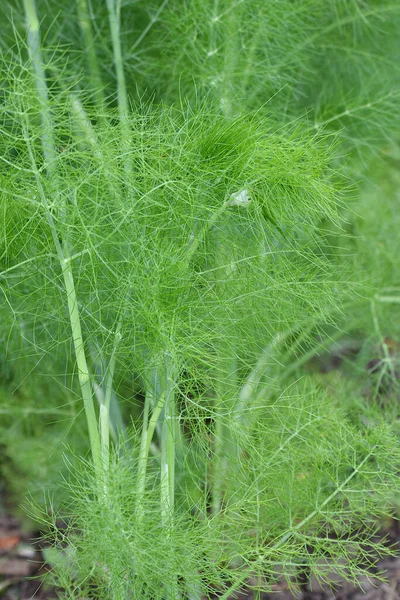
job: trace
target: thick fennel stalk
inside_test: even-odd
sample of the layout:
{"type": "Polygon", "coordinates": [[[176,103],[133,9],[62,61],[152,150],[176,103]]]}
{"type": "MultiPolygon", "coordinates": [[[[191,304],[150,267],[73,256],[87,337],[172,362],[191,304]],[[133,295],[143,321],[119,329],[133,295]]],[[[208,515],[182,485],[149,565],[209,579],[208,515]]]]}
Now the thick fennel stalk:
{"type": "MultiPolygon", "coordinates": [[[[92,456],[97,480],[100,485],[102,477],[102,464],[100,439],[94,405],[89,371],[85,351],[71,261],[65,250],[65,246],[60,243],[54,219],[47,199],[27,136],[28,150],[44,207],[59,261],[62,273],[68,305],[69,316],[77,364],[79,382],[85,410],[92,456]]],[[[36,10],[35,0],[24,0],[26,19],[29,55],[32,62],[36,88],[40,109],[42,132],[42,147],[47,172],[52,179],[55,195],[59,197],[59,191],[54,170],[56,155],[51,112],[49,104],[47,85],[41,52],[41,44],[39,23],[36,10]]],[[[64,208],[61,204],[61,212],[64,213],[64,208]]]]}

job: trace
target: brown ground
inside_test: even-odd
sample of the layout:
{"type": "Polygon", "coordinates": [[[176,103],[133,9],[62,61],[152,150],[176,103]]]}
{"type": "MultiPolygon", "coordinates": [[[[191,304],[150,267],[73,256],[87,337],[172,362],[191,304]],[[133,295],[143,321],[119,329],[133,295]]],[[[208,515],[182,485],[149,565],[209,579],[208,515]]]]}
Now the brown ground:
{"type": "Polygon", "coordinates": [[[45,600],[58,597],[55,591],[44,586],[40,576],[48,570],[43,565],[43,558],[38,545],[33,538],[33,532],[26,532],[22,530],[21,525],[17,519],[4,510],[0,517],[0,599],[5,600],[45,600]]]}

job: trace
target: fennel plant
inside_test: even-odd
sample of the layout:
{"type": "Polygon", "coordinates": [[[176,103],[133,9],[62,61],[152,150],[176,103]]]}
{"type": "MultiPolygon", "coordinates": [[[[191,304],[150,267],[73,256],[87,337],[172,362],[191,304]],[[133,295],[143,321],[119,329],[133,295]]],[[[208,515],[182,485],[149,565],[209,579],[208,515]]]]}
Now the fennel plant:
{"type": "Polygon", "coordinates": [[[135,2],[78,0],[70,5],[23,0],[23,5],[6,6],[10,26],[3,44],[1,172],[2,203],[1,280],[3,299],[2,314],[9,358],[46,364],[49,372],[65,371],[66,386],[85,410],[88,454],[75,461],[83,440],[65,449],[70,502],[59,509],[70,519],[66,532],[56,532],[53,544],[68,547],[68,556],[60,551],[54,574],[66,597],[201,599],[216,594],[227,600],[244,584],[267,590],[278,574],[293,582],[302,568],[323,580],[333,572],[354,580],[384,545],[371,539],[379,516],[388,511],[393,488],[397,488],[398,443],[384,421],[373,427],[357,425],[309,379],[287,381],[284,362],[324,324],[334,322],[349,288],[342,263],[321,245],[324,222],[337,226],[360,166],[353,151],[359,140],[392,140],[387,120],[396,114],[394,81],[364,101],[348,82],[366,69],[363,50],[373,35],[364,22],[387,18],[382,27],[393,36],[398,12],[390,3],[328,2],[323,11],[316,1],[284,2],[135,2]],[[348,39],[349,73],[336,72],[338,84],[333,95],[324,62],[340,65],[339,38],[348,39]],[[344,168],[339,148],[346,148],[348,163],[344,168]],[[321,72],[322,86],[318,91],[312,80],[321,72]],[[359,128],[358,116],[375,115],[359,128]],[[337,132],[344,118],[350,124],[337,132]]]}

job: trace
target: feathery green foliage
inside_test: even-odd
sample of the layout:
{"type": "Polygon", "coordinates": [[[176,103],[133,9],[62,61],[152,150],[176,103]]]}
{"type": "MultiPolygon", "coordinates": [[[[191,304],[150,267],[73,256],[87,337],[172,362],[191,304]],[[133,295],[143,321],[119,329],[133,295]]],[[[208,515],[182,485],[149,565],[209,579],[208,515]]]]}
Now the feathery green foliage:
{"type": "MultiPolygon", "coordinates": [[[[9,25],[3,40],[0,161],[1,219],[0,265],[2,333],[9,363],[14,365],[14,396],[22,405],[17,433],[37,440],[43,429],[42,414],[46,414],[46,433],[68,442],[64,468],[54,459],[55,509],[69,519],[67,531],[51,533],[59,556],[54,574],[66,597],[201,599],[215,593],[226,599],[252,577],[266,589],[278,574],[289,579],[305,568],[323,581],[332,571],[353,580],[385,545],[370,541],[380,515],[387,512],[393,489],[397,489],[398,442],[380,415],[374,427],[352,418],[308,378],[301,383],[291,380],[301,348],[327,323],[336,323],[349,287],[341,254],[328,240],[331,228],[336,234],[361,166],[354,149],[365,164],[388,143],[394,143],[398,70],[393,49],[399,16],[395,6],[387,2],[258,1],[135,2],[78,0],[72,4],[26,0],[3,6],[9,25]],[[30,382],[42,370],[52,381],[38,400],[27,398],[30,382]],[[372,84],[365,82],[370,64],[380,74],[372,84]]],[[[10,423],[18,412],[5,393],[4,412],[10,423]]],[[[11,457],[19,455],[6,432],[1,435],[11,457]]]]}

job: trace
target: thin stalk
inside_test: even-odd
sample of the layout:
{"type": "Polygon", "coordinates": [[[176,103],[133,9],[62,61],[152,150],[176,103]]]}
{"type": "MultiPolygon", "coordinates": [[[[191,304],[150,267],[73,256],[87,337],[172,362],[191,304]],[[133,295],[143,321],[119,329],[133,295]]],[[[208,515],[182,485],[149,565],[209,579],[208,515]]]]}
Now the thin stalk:
{"type": "Polygon", "coordinates": [[[389,348],[386,342],[386,338],[384,338],[380,327],[378,316],[376,308],[376,303],[375,299],[371,299],[371,310],[374,326],[375,331],[379,339],[379,341],[383,351],[384,359],[382,362],[382,368],[376,383],[374,393],[374,399],[376,400],[378,397],[382,382],[388,371],[393,382],[397,381],[396,373],[395,368],[393,362],[393,358],[390,354],[389,348]]]}
{"type": "Polygon", "coordinates": [[[273,361],[277,346],[283,341],[284,336],[278,333],[267,346],[261,354],[255,366],[242,386],[238,395],[238,402],[235,408],[235,417],[245,424],[247,421],[247,417],[256,398],[260,383],[262,379],[266,374],[273,361]]]}
{"type": "Polygon", "coordinates": [[[198,235],[192,239],[187,250],[184,258],[185,262],[185,267],[187,268],[190,262],[200,245],[205,239],[207,234],[208,234],[219,218],[224,212],[231,204],[230,200],[227,200],[214,212],[208,220],[202,227],[198,235]]]}
{"type": "MultiPolygon", "coordinates": [[[[112,390],[109,414],[109,424],[110,436],[116,445],[123,437],[123,443],[127,444],[125,428],[117,401],[114,397],[114,393],[112,390]]],[[[105,395],[102,386],[95,381],[93,381],[93,391],[98,401],[99,408],[105,401],[105,395]]]]}
{"type": "Polygon", "coordinates": [[[118,103],[120,119],[122,124],[126,125],[128,120],[129,108],[124,70],[123,65],[122,52],[120,40],[120,3],[116,0],[106,0],[108,11],[109,23],[110,27],[113,50],[114,63],[116,71],[117,85],[118,103]]]}
{"type": "MultiPolygon", "coordinates": [[[[136,498],[136,514],[139,524],[143,518],[144,511],[143,507],[146,481],[146,475],[148,459],[150,453],[153,436],[157,426],[161,424],[159,434],[161,439],[163,435],[163,425],[164,421],[162,417],[166,402],[168,387],[173,391],[174,381],[172,378],[169,383],[166,383],[165,377],[161,377],[159,368],[154,368],[147,386],[144,408],[142,419],[143,420],[139,454],[137,479],[136,498]],[[150,417],[150,410],[153,405],[154,407],[150,417]]],[[[175,414],[172,422],[174,425],[174,442],[175,454],[180,451],[183,442],[175,414]]],[[[173,494],[173,485],[168,491],[168,498],[173,494]]],[[[170,468],[168,472],[172,472],[170,468]]]]}
{"type": "Polygon", "coordinates": [[[146,483],[146,475],[148,459],[153,436],[165,404],[165,389],[160,389],[159,372],[158,368],[154,368],[151,374],[150,380],[147,387],[144,409],[142,420],[143,421],[138,463],[136,498],[136,515],[139,525],[143,518],[144,510],[143,506],[146,483]],[[154,406],[152,413],[149,418],[151,406],[154,406]]]}
{"type": "Polygon", "coordinates": [[[215,74],[214,80],[219,82],[215,86],[221,108],[224,115],[227,116],[231,115],[233,111],[232,95],[233,91],[233,76],[235,64],[238,54],[237,48],[238,32],[237,21],[238,17],[237,12],[237,7],[241,4],[241,0],[230,9],[223,11],[218,0],[214,0],[213,15],[209,22],[209,43],[206,58],[208,69],[215,74]],[[226,34],[222,37],[218,35],[222,32],[226,34]]]}
{"type": "Polygon", "coordinates": [[[129,128],[129,105],[123,63],[120,35],[120,0],[106,0],[108,11],[109,21],[113,50],[114,63],[115,67],[117,83],[117,90],[118,106],[120,122],[121,138],[122,152],[124,156],[124,167],[127,174],[131,173],[132,169],[132,162],[128,159],[130,131],[129,128]]]}
{"type": "Polygon", "coordinates": [[[156,406],[153,411],[149,423],[149,428],[148,426],[146,445],[145,444],[146,457],[148,457],[151,445],[152,438],[158,422],[160,416],[164,407],[165,401],[165,393],[162,393],[160,396],[156,406]]]}
{"type": "Polygon", "coordinates": [[[207,66],[210,72],[214,71],[215,74],[217,74],[217,70],[216,59],[218,56],[219,49],[218,48],[218,32],[217,30],[220,25],[219,4],[219,0],[214,0],[213,15],[209,22],[209,41],[208,50],[205,58],[207,66]]]}
{"type": "MultiPolygon", "coordinates": [[[[376,444],[352,471],[344,481],[319,505],[304,518],[295,525],[287,532],[279,536],[274,544],[265,548],[267,560],[273,555],[274,551],[278,550],[285,545],[288,540],[295,536],[298,531],[302,531],[316,516],[323,515],[324,508],[330,504],[336,497],[341,495],[342,493],[361,470],[364,465],[373,457],[376,449],[376,444]]],[[[242,585],[248,577],[252,576],[254,567],[252,566],[239,573],[236,579],[224,593],[220,596],[220,600],[227,600],[232,597],[235,593],[242,585]]],[[[259,559],[261,564],[264,557],[260,554],[259,559]]]]}
{"type": "Polygon", "coordinates": [[[75,286],[71,267],[71,263],[68,259],[59,255],[60,264],[64,260],[64,266],[62,271],[63,275],[68,304],[70,320],[77,365],[79,382],[85,410],[89,433],[90,442],[93,460],[97,476],[101,478],[102,466],[99,431],[97,426],[89,372],[85,351],[75,286]]]}
{"type": "Polygon", "coordinates": [[[71,109],[80,131],[82,134],[85,142],[89,145],[94,157],[97,159],[99,167],[103,170],[106,176],[106,184],[113,198],[120,203],[124,193],[123,186],[117,181],[115,181],[115,174],[110,167],[108,158],[103,151],[94,127],[77,93],[70,94],[71,105],[71,109]]]}
{"type": "Polygon", "coordinates": [[[237,364],[236,357],[232,356],[223,361],[223,367],[218,375],[219,381],[216,387],[216,392],[217,400],[215,422],[214,447],[214,469],[213,478],[212,511],[213,515],[217,515],[221,510],[226,489],[228,471],[237,465],[238,453],[239,449],[231,428],[230,418],[233,414],[236,402],[237,378],[237,364]]]}
{"type": "Polygon", "coordinates": [[[80,99],[76,93],[71,96],[71,108],[80,130],[84,135],[86,142],[89,144],[92,151],[97,160],[103,164],[106,163],[93,126],[84,108],[80,99]]]}
{"type": "Polygon", "coordinates": [[[78,377],[85,410],[92,456],[97,480],[100,482],[102,478],[102,463],[100,438],[99,433],[92,395],[90,377],[86,357],[81,327],[76,293],[71,265],[71,259],[64,256],[64,251],[59,241],[56,228],[43,187],[40,180],[40,175],[36,166],[34,157],[29,144],[28,149],[38,188],[42,201],[46,211],[46,217],[50,227],[52,237],[56,248],[59,261],[62,271],[63,278],[68,304],[69,315],[78,372],[78,377]]]}
{"type": "MultiPolygon", "coordinates": [[[[102,469],[100,439],[97,423],[82,333],[76,292],[70,258],[66,254],[64,247],[60,243],[55,223],[40,177],[29,141],[29,136],[26,130],[26,140],[33,169],[57,253],[63,277],[67,299],[70,322],[77,364],[79,382],[85,410],[92,456],[97,480],[101,480],[102,469]]],[[[53,132],[53,126],[48,96],[48,92],[41,52],[40,28],[36,10],[35,0],[24,0],[29,54],[33,65],[36,89],[40,106],[40,112],[42,128],[42,147],[47,171],[55,184],[55,192],[58,197],[59,191],[54,171],[56,154],[53,132]]]]}
{"type": "MultiPolygon", "coordinates": [[[[278,368],[288,364],[290,366],[279,371],[279,379],[280,383],[285,380],[297,369],[321,351],[325,350],[328,345],[340,338],[343,334],[342,330],[337,331],[305,353],[301,354],[299,358],[296,357],[296,352],[307,339],[312,331],[322,320],[321,315],[317,315],[296,326],[276,335],[260,356],[259,360],[239,392],[239,400],[236,415],[238,419],[243,419],[243,416],[251,417],[251,406],[257,405],[257,401],[260,397],[265,398],[272,391],[271,387],[261,387],[263,377],[267,374],[273,362],[278,368]],[[298,336],[286,351],[282,352],[286,341],[296,335],[298,336]],[[278,351],[279,345],[282,350],[278,351]]],[[[340,308],[341,311],[349,310],[355,306],[355,301],[342,304],[340,308]]]]}
{"type": "MultiPolygon", "coordinates": [[[[237,457],[238,449],[233,440],[230,428],[226,421],[227,416],[235,412],[235,404],[239,401],[236,397],[237,389],[237,365],[234,353],[227,362],[224,350],[221,345],[217,343],[217,362],[222,370],[218,375],[222,385],[217,385],[216,394],[217,400],[214,439],[214,470],[212,504],[212,511],[214,515],[220,513],[229,461],[237,457]]],[[[198,235],[191,241],[185,256],[185,266],[187,267],[199,247],[218,220],[229,206],[233,205],[233,199],[228,197],[211,216],[202,228],[198,235]]],[[[220,288],[225,284],[220,283],[230,277],[227,273],[223,239],[219,239],[220,234],[216,234],[216,262],[217,266],[215,270],[216,278],[216,286],[220,288]]],[[[224,292],[221,290],[221,297],[224,292]]]]}
{"type": "MultiPolygon", "coordinates": [[[[300,367],[313,357],[318,355],[321,351],[326,350],[329,344],[339,339],[343,336],[343,330],[338,330],[327,338],[296,359],[291,358],[291,363],[288,367],[281,371],[279,375],[281,383],[300,367]]],[[[260,395],[268,394],[267,388],[260,389],[260,395]]],[[[285,354],[281,360],[282,364],[287,364],[287,357],[285,354]]],[[[292,348],[289,353],[289,358],[292,353],[292,348]]]]}
{"type": "Polygon", "coordinates": [[[92,29],[92,25],[88,7],[87,0],[76,0],[77,4],[78,22],[81,29],[84,41],[88,75],[89,82],[98,113],[102,115],[104,111],[105,101],[103,89],[104,89],[102,81],[98,62],[96,54],[94,39],[92,29]]]}
{"type": "Polygon", "coordinates": [[[162,11],[163,11],[169,0],[164,0],[154,15],[150,20],[147,26],[143,30],[135,42],[130,48],[130,54],[140,45],[143,40],[147,35],[153,26],[157,21],[162,11]]]}
{"type": "MultiPolygon", "coordinates": [[[[222,504],[224,488],[223,482],[226,469],[226,459],[224,456],[224,428],[222,418],[220,414],[217,414],[216,418],[214,436],[214,457],[213,480],[212,505],[212,513],[215,517],[220,512],[222,504]]],[[[221,411],[217,408],[218,413],[221,411]]]]}
{"type": "Polygon", "coordinates": [[[174,378],[171,377],[171,362],[169,357],[165,358],[165,401],[162,420],[161,441],[161,514],[163,523],[168,527],[170,527],[174,504],[175,474],[175,443],[176,437],[175,433],[176,423],[176,414],[174,384],[174,378]]]}
{"type": "Polygon", "coordinates": [[[258,18],[257,20],[258,24],[257,29],[254,33],[251,39],[250,44],[246,49],[246,54],[245,52],[247,66],[241,70],[241,87],[242,95],[248,89],[250,77],[254,75],[254,65],[256,62],[255,58],[257,50],[258,45],[260,44],[260,40],[265,34],[265,22],[262,16],[261,8],[258,13],[258,18]]]}
{"type": "MultiPolygon", "coordinates": [[[[150,408],[154,401],[154,392],[151,382],[146,391],[142,420],[142,430],[139,454],[137,476],[137,487],[136,492],[137,496],[136,505],[136,516],[139,524],[142,522],[144,513],[143,502],[146,483],[146,477],[147,463],[151,440],[159,415],[162,410],[164,402],[164,398],[161,398],[161,402],[159,408],[159,412],[156,419],[152,418],[152,428],[150,428],[149,422],[150,408]]],[[[156,412],[157,405],[154,410],[156,412]]]]}
{"type": "Polygon", "coordinates": [[[40,28],[36,10],[35,0],[23,0],[24,4],[26,19],[27,36],[29,56],[32,62],[35,78],[35,84],[40,106],[40,114],[42,130],[42,146],[46,169],[51,173],[54,168],[56,156],[51,113],[49,105],[48,90],[46,80],[45,71],[42,59],[41,48],[40,28]]]}
{"type": "MultiPolygon", "coordinates": [[[[214,445],[214,469],[212,503],[212,512],[215,516],[220,512],[226,490],[227,478],[229,467],[233,468],[237,464],[238,452],[238,446],[234,439],[231,427],[236,406],[238,402],[237,393],[238,386],[237,381],[237,359],[235,353],[235,349],[224,343],[224,330],[219,332],[219,340],[216,344],[216,360],[217,370],[215,426],[214,445]]],[[[224,238],[228,234],[223,226],[220,231],[215,233],[216,256],[216,288],[218,296],[223,297],[225,288],[231,276],[227,267],[228,251],[224,238]]],[[[222,316],[219,322],[223,323],[224,320],[222,316]]]]}
{"type": "Polygon", "coordinates": [[[101,442],[102,462],[104,471],[105,481],[106,483],[106,474],[108,473],[110,462],[110,454],[109,450],[110,446],[110,410],[116,359],[116,352],[118,344],[121,338],[121,320],[119,320],[116,331],[114,346],[108,366],[106,376],[104,402],[100,407],[100,434],[101,442]]]}
{"type": "MultiPolygon", "coordinates": [[[[255,480],[257,491],[257,505],[256,503],[257,508],[256,515],[257,513],[256,522],[256,548],[260,547],[260,531],[262,524],[260,517],[260,506],[261,502],[259,488],[259,481],[256,475],[255,480]]],[[[261,600],[262,579],[260,572],[255,574],[257,584],[257,588],[254,591],[254,600],[261,600]]]]}
{"type": "Polygon", "coordinates": [[[240,388],[235,405],[233,409],[233,415],[236,423],[240,430],[241,440],[245,441],[248,440],[253,426],[258,414],[260,389],[261,383],[267,376],[272,377],[275,373],[274,369],[278,363],[277,357],[278,351],[277,349],[288,336],[283,334],[277,333],[261,354],[257,362],[247,378],[240,388]]]}
{"type": "MultiPolygon", "coordinates": [[[[174,521],[175,467],[176,424],[175,390],[174,389],[175,383],[173,359],[168,355],[165,356],[165,401],[162,420],[161,445],[161,465],[160,484],[161,494],[160,499],[161,515],[161,519],[168,541],[171,537],[174,521]]],[[[167,584],[167,594],[168,600],[177,600],[180,596],[178,588],[178,583],[173,572],[170,580],[167,584]]]]}
{"type": "Polygon", "coordinates": [[[235,87],[234,83],[234,73],[238,56],[242,53],[238,47],[239,34],[238,17],[238,7],[241,2],[238,2],[233,8],[223,15],[227,20],[227,24],[224,43],[224,58],[221,90],[220,105],[223,112],[226,116],[231,116],[234,108],[233,101],[233,95],[235,87]]]}

